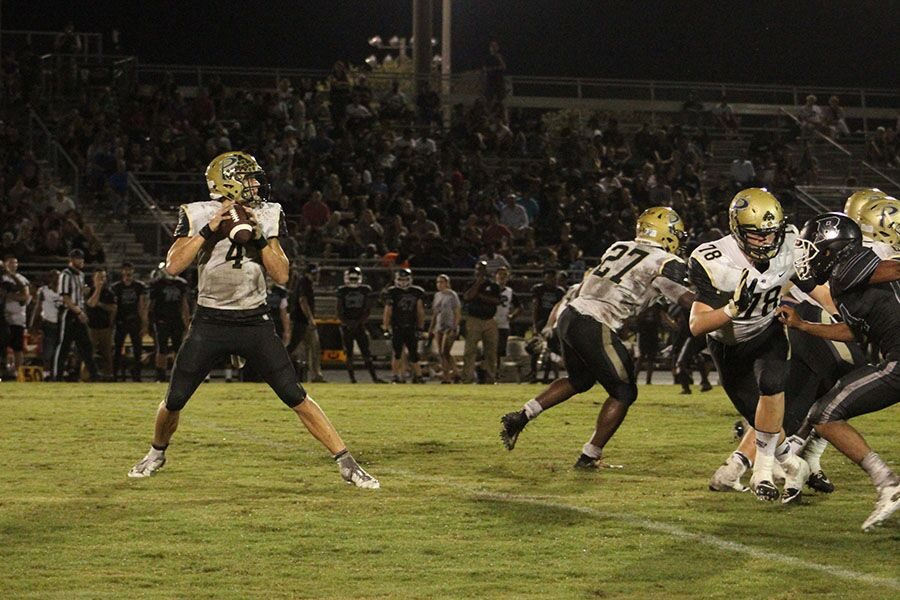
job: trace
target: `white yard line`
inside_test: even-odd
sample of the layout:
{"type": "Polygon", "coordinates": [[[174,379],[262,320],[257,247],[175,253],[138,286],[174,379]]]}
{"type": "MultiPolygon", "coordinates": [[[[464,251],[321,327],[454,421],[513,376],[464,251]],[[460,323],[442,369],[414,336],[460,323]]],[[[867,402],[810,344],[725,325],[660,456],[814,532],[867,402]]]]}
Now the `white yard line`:
{"type": "MultiPolygon", "coordinates": [[[[810,570],[838,578],[893,589],[900,590],[900,579],[877,576],[838,566],[808,561],[797,557],[779,553],[769,549],[750,546],[713,535],[693,532],[673,524],[641,517],[627,513],[612,513],[584,506],[529,496],[495,492],[482,488],[453,481],[446,478],[432,476],[401,469],[386,467],[373,473],[380,478],[387,474],[437,485],[456,490],[472,496],[505,502],[530,505],[570,511],[597,518],[617,520],[642,529],[692,541],[723,550],[782,565],[810,570]]],[[[224,426],[204,419],[192,419],[192,424],[231,435],[237,438],[273,448],[297,450],[296,446],[271,440],[262,439],[243,430],[224,426]]],[[[390,486],[390,480],[381,479],[383,485],[390,486]]]]}

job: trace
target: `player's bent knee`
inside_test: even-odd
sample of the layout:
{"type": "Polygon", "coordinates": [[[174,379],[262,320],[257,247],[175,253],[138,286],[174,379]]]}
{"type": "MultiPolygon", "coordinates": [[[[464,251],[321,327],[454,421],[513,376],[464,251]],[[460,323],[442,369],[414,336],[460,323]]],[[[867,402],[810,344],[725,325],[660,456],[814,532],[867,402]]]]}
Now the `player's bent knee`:
{"type": "Polygon", "coordinates": [[[612,398],[630,407],[636,400],[638,395],[637,385],[633,384],[623,385],[625,384],[618,386],[614,392],[610,394],[612,398]]]}

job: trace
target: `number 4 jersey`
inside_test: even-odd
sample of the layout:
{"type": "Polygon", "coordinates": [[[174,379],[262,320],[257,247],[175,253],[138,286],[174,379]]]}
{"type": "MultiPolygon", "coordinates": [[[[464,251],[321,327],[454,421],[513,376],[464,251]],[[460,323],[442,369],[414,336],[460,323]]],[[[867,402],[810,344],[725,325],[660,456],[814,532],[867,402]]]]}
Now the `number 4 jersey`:
{"type": "Polygon", "coordinates": [[[581,285],[577,295],[568,306],[603,323],[618,334],[642,311],[664,297],[673,302],[689,291],[687,287],[687,270],[684,262],[674,255],[656,247],[631,241],[614,243],[604,254],[599,265],[590,272],[581,285]]]}
{"type": "Polygon", "coordinates": [[[792,278],[801,290],[808,293],[816,286],[810,281],[797,281],[793,264],[797,231],[795,227],[788,225],[783,243],[776,256],[766,264],[755,264],[744,255],[733,236],[729,235],[712,242],[702,244],[691,253],[689,264],[690,279],[697,292],[696,300],[715,308],[725,306],[732,297],[744,269],[748,270],[747,288],[751,295],[752,300],[747,310],[721,328],[708,334],[713,338],[728,345],[747,341],[766,330],[773,320],[782,296],[792,278]]]}
{"type": "MultiPolygon", "coordinates": [[[[257,308],[265,304],[267,292],[265,272],[259,250],[251,245],[242,246],[223,236],[214,234],[211,238],[205,241],[198,255],[198,305],[219,310],[247,310],[257,308]]],[[[206,225],[221,207],[220,201],[211,200],[181,205],[174,238],[194,236],[206,225]]],[[[282,207],[276,203],[266,203],[253,210],[265,239],[287,235],[282,207]]]]}

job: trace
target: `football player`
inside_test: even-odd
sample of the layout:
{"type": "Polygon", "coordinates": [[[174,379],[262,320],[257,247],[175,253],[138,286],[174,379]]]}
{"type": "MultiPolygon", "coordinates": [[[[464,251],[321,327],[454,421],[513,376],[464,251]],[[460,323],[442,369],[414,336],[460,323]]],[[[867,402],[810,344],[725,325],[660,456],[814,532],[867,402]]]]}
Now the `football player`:
{"type": "Polygon", "coordinates": [[[698,295],[691,308],[690,325],[692,335],[708,334],[708,346],[719,373],[721,384],[737,410],[756,431],[756,460],[750,486],[760,500],[776,501],[780,494],[774,484],[773,465],[777,457],[788,476],[785,486],[788,500],[795,500],[810,474],[807,463],[791,452],[783,432],[784,390],[789,351],[788,337],[775,315],[783,293],[793,282],[821,305],[834,312],[827,290],[810,280],[802,280],[797,277],[793,265],[796,228],[787,225],[781,205],[775,197],[763,188],[749,188],[736,193],[729,207],[729,234],[717,240],[699,245],[690,256],[689,273],[698,295]]]}
{"type": "Polygon", "coordinates": [[[675,211],[667,207],[654,207],[647,210],[637,219],[635,240],[615,243],[605,252],[599,265],[587,274],[569,303],[558,309],[557,325],[568,376],[556,380],[537,396],[526,403],[522,410],[504,415],[501,419],[501,438],[507,449],[513,450],[519,435],[528,423],[542,412],[600,383],[609,395],[600,411],[594,431],[575,464],[576,468],[597,468],[605,446],[622,422],[637,396],[636,376],[631,354],[618,336],[641,312],[664,297],[688,307],[695,296],[687,287],[686,264],[675,255],[682,243],[685,235],[683,222],[675,211]]]}
{"type": "Polygon", "coordinates": [[[131,370],[131,377],[133,381],[140,381],[141,372],[142,338],[148,327],[147,286],[134,278],[134,266],[129,262],[124,262],[121,267],[121,279],[112,285],[112,290],[116,297],[118,307],[115,326],[114,373],[116,379],[125,380],[122,353],[126,337],[130,337],[132,348],[133,362],[131,370]]]}
{"type": "Polygon", "coordinates": [[[264,173],[254,157],[243,152],[228,152],[213,158],[205,173],[211,200],[182,205],[174,234],[175,240],[167,255],[165,269],[168,276],[176,276],[198,260],[198,305],[188,334],[178,352],[165,399],[158,408],[151,450],[129,471],[129,477],[148,477],[166,463],[166,450],[179,422],[180,412],[213,366],[233,353],[246,359],[284,402],[293,409],[306,428],[334,457],[344,482],[363,488],[379,488],[379,482],[358,465],[323,411],[297,382],[290,358],[267,313],[266,298],[266,274],[281,286],[288,282],[290,265],[277,238],[286,234],[283,211],[279,205],[266,203],[270,191],[264,173]],[[254,226],[253,238],[245,246],[234,242],[220,232],[223,220],[234,203],[240,203],[247,207],[254,226]]]}
{"type": "Polygon", "coordinates": [[[424,383],[419,363],[418,344],[418,332],[423,330],[425,316],[423,299],[426,293],[421,287],[412,285],[412,272],[405,267],[396,271],[394,285],[385,290],[386,295],[382,326],[383,330],[391,333],[393,354],[392,359],[392,383],[405,383],[402,360],[404,346],[407,351],[407,357],[413,373],[413,383],[424,383]]]}
{"type": "Polygon", "coordinates": [[[169,274],[164,267],[149,287],[149,314],[156,346],[156,372],[157,382],[163,382],[167,380],[166,374],[168,359],[171,353],[177,353],[190,322],[189,301],[189,286],[185,279],[169,274]]]}
{"type": "MultiPolygon", "coordinates": [[[[787,333],[791,351],[785,383],[785,413],[783,427],[790,440],[792,453],[800,453],[811,469],[806,484],[817,492],[828,493],[834,492],[834,486],[822,469],[820,459],[828,443],[813,431],[807,416],[813,404],[833,387],[840,378],[866,363],[865,354],[860,344],[825,340],[791,328],[787,333]]],[[[756,457],[755,432],[751,427],[744,436],[739,446],[717,470],[709,482],[709,489],[713,491],[748,490],[740,482],[740,478],[753,463],[756,457]]],[[[794,288],[781,302],[792,307],[803,319],[817,323],[830,323],[835,321],[825,310],[808,300],[800,301],[802,296],[794,288]]],[[[782,500],[786,503],[799,499],[800,488],[786,491],[782,500]]],[[[777,476],[779,470],[776,462],[774,471],[777,476]]]]}
{"type": "Polygon", "coordinates": [[[359,347],[366,366],[374,383],[385,383],[377,375],[373,364],[369,345],[370,339],[366,327],[372,306],[372,287],[363,284],[363,273],[359,267],[352,267],[344,272],[344,285],[337,289],[337,311],[341,324],[341,335],[346,358],[346,365],[351,383],[356,383],[353,363],[354,341],[359,347]]]}
{"type": "Polygon", "coordinates": [[[861,527],[867,531],[883,522],[900,507],[900,479],[847,421],[854,417],[884,409],[900,401],[900,261],[880,259],[872,249],[862,246],[862,233],[858,225],[846,215],[839,213],[824,213],[807,222],[800,235],[796,269],[801,276],[810,276],[820,283],[829,282],[831,294],[840,312],[842,323],[815,323],[802,319],[791,307],[780,307],[780,319],[789,327],[830,340],[851,342],[859,338],[869,338],[884,357],[880,364],[864,366],[841,378],[833,388],[814,405],[809,417],[818,433],[859,466],[871,477],[878,493],[875,508],[861,527]]]}
{"type": "Polygon", "coordinates": [[[900,201],[890,196],[882,196],[867,203],[861,208],[854,219],[860,227],[863,237],[863,246],[872,249],[880,259],[900,259],[900,201]]]}
{"type": "MultiPolygon", "coordinates": [[[[549,268],[544,270],[542,283],[534,286],[531,291],[532,299],[532,314],[533,332],[535,336],[540,335],[547,323],[550,314],[555,305],[562,299],[566,292],[564,288],[557,285],[557,270],[549,268]]],[[[539,354],[532,354],[531,371],[528,377],[530,383],[537,383],[537,363],[539,359],[539,354]]],[[[545,380],[549,373],[549,369],[545,369],[545,380]]]]}

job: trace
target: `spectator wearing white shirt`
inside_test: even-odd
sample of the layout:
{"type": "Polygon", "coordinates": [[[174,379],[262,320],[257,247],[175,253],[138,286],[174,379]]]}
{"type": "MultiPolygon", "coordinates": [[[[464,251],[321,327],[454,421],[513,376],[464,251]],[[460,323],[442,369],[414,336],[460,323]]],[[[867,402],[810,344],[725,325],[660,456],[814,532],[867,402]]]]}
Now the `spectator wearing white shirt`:
{"type": "Polygon", "coordinates": [[[801,129],[805,132],[810,133],[814,131],[823,129],[824,125],[824,116],[821,108],[816,103],[818,98],[814,95],[810,94],[806,98],[805,104],[799,110],[797,116],[801,125],[801,129]]]}
{"type": "Polygon", "coordinates": [[[514,237],[521,237],[527,229],[530,223],[528,214],[524,207],[518,204],[514,194],[510,193],[505,195],[502,206],[500,208],[500,223],[506,226],[512,232],[514,237]]]}
{"type": "Polygon", "coordinates": [[[59,270],[53,270],[47,274],[46,284],[37,289],[36,306],[32,316],[31,329],[35,330],[40,329],[42,333],[41,344],[41,356],[45,379],[49,379],[52,374],[52,362],[59,336],[58,318],[61,301],[57,288],[60,274],[59,270]]]}
{"type": "Polygon", "coordinates": [[[737,188],[745,188],[750,186],[754,181],[756,177],[756,173],[753,164],[746,155],[746,150],[743,156],[732,161],[729,170],[732,182],[737,188]]]}
{"type": "Polygon", "coordinates": [[[483,261],[487,264],[487,271],[489,275],[494,275],[498,269],[504,268],[508,270],[510,269],[510,264],[504,256],[496,252],[495,244],[485,244],[483,247],[483,253],[478,260],[483,261]]]}

